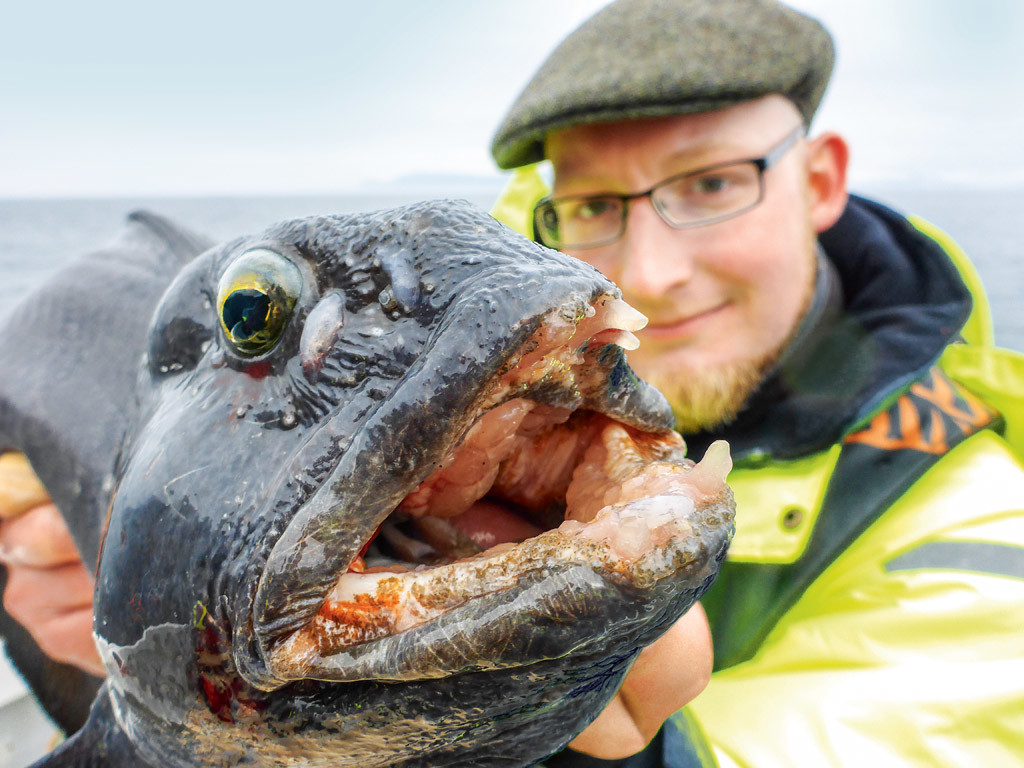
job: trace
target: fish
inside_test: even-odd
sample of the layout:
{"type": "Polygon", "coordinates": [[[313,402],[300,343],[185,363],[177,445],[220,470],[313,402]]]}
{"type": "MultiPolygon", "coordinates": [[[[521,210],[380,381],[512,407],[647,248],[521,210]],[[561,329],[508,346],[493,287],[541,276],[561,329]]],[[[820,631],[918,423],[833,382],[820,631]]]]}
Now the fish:
{"type": "Polygon", "coordinates": [[[256,235],[215,244],[156,214],[136,211],[114,243],[73,263],[7,315],[0,333],[0,449],[22,451],[59,507],[95,580],[94,636],[107,672],[83,726],[38,766],[530,766],[565,747],[609,702],[640,650],[669,628],[713,582],[733,533],[734,503],[725,480],[731,464],[725,443],[713,444],[698,464],[689,459],[664,396],[633,374],[625,358],[645,320],[607,279],[588,265],[523,238],[464,201],[433,201],[366,214],[310,217],[279,223],[256,235]]]}

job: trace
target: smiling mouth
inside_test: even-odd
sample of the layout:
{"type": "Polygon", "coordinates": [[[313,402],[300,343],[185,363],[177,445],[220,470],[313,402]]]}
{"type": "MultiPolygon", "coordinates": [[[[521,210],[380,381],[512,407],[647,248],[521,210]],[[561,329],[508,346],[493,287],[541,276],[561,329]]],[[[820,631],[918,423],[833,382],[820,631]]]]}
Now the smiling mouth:
{"type": "MultiPolygon", "coordinates": [[[[437,469],[415,487],[371,534],[335,583],[311,621],[275,645],[270,662],[279,678],[361,679],[377,676],[371,671],[397,637],[454,612],[481,597],[512,589],[528,574],[555,567],[588,566],[620,584],[643,588],[688,567],[700,567],[708,552],[693,543],[732,526],[732,497],[724,482],[731,465],[727,445],[714,444],[698,465],[685,457],[685,444],[674,431],[648,432],[584,407],[576,410],[536,400],[530,395],[555,385],[577,391],[606,385],[607,368],[598,362],[614,345],[632,349],[644,317],[620,300],[605,296],[595,300],[589,317],[569,321],[553,310],[509,370],[492,382],[475,422],[437,469]]],[[[413,671],[391,670],[384,678],[412,677],[413,671]]],[[[435,676],[457,671],[438,669],[435,676]]]]}
{"type": "Polygon", "coordinates": [[[652,340],[675,338],[679,336],[694,333],[708,320],[720,314],[730,303],[723,302],[706,310],[688,316],[682,319],[660,324],[649,325],[644,331],[645,338],[652,340]]]}

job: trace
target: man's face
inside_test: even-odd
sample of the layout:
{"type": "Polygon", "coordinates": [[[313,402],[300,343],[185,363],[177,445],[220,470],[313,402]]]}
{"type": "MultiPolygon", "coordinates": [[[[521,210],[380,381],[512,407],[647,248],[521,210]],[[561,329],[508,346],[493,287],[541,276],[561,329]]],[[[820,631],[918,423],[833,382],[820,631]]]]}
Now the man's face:
{"type": "MultiPolygon", "coordinates": [[[[733,219],[690,229],[673,229],[658,216],[647,197],[630,202],[625,233],[616,243],[568,252],[589,263],[619,285],[626,301],[648,316],[651,324],[637,334],[642,345],[628,357],[633,369],[669,396],[681,431],[689,432],[726,421],[734,416],[775,360],[808,306],[815,274],[814,233],[809,216],[807,173],[802,141],[764,174],[765,196],[759,205],[733,219]]],[[[787,100],[774,96],[709,113],[577,126],[550,135],[545,149],[555,168],[554,196],[606,193],[626,194],[646,190],[668,177],[724,162],[760,157],[800,123],[799,114],[787,100]]]]}

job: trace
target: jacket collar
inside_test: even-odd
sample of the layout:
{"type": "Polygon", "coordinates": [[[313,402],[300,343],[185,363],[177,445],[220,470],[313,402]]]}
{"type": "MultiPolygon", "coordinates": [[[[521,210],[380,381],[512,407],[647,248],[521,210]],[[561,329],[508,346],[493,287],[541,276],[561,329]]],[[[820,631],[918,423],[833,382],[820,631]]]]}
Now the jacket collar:
{"type": "Polygon", "coordinates": [[[735,461],[751,463],[773,459],[792,459],[825,449],[861,424],[934,365],[944,348],[956,339],[971,310],[971,297],[952,262],[941,248],[894,211],[862,198],[852,196],[840,220],[821,236],[814,298],[798,329],[776,365],[734,420],[715,429],[685,436],[692,455],[700,455],[715,438],[729,440],[735,461]]]}

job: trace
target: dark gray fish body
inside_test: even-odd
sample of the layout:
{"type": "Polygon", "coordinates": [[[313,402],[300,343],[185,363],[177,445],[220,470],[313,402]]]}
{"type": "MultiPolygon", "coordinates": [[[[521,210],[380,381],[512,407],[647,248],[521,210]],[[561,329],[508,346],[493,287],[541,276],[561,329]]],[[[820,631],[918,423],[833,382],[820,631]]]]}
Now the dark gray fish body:
{"type": "Polygon", "coordinates": [[[466,204],[445,201],[368,215],[302,219],[196,254],[205,244],[156,219],[141,218],[118,248],[76,265],[11,317],[0,344],[0,448],[24,450],[66,516],[87,563],[97,559],[94,631],[109,673],[86,727],[42,765],[195,765],[528,766],[559,749],[593,719],[613,694],[639,649],[659,635],[711,584],[731,533],[731,499],[719,483],[653,493],[660,499],[685,499],[678,513],[627,497],[521,542],[486,547],[496,530],[476,500],[499,506],[496,520],[571,514],[583,468],[613,486],[612,449],[586,447],[626,438],[637,464],[673,464],[680,482],[698,474],[667,435],[672,416],[662,398],[631,374],[615,341],[624,325],[617,290],[593,269],[522,239],[466,204]],[[497,434],[481,451],[493,458],[494,489],[462,492],[453,509],[426,497],[442,497],[478,433],[497,434]],[[577,449],[564,477],[543,493],[511,470],[556,438],[577,449]],[[615,529],[638,525],[643,514],[661,516],[627,543],[595,522],[615,515],[615,529]],[[436,532],[410,545],[423,556],[402,554],[413,529],[436,532]]]}

